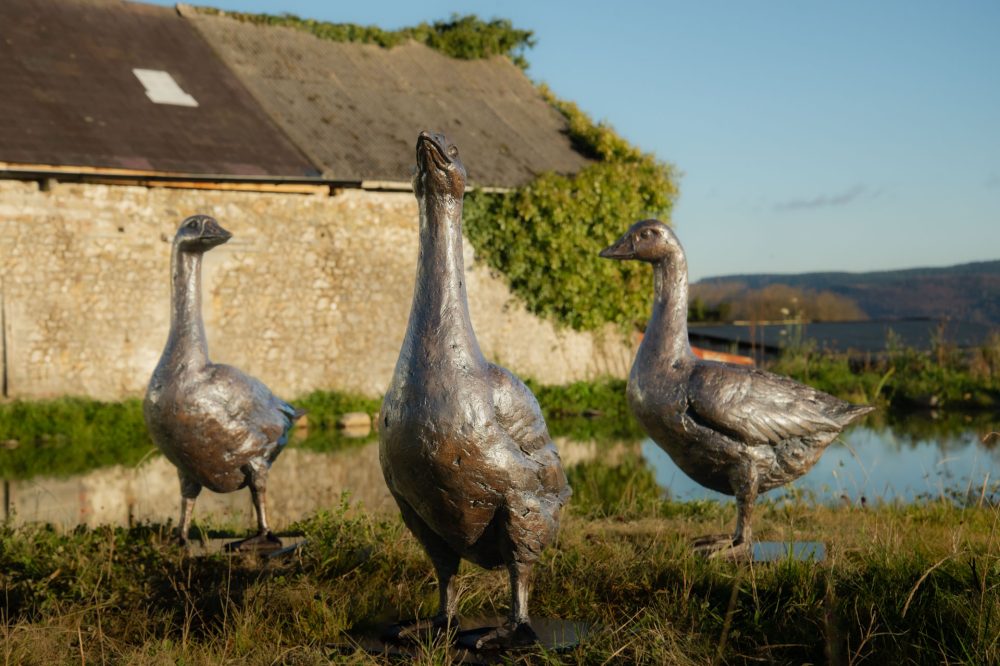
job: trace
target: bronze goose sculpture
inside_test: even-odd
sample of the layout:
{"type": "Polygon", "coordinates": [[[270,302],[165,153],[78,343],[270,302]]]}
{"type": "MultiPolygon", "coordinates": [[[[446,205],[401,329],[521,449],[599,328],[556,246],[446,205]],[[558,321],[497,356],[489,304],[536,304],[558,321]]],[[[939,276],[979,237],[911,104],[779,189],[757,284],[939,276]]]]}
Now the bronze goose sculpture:
{"type": "Polygon", "coordinates": [[[657,220],[643,220],[633,225],[620,239],[600,253],[601,257],[620,260],[638,260],[652,264],[654,275],[654,308],[628,378],[627,397],[631,410],[650,436],[690,478],[713,490],[735,496],[738,512],[736,528],[733,536],[705,537],[695,541],[696,550],[718,556],[747,554],[751,540],[751,512],[758,493],[775,488],[806,474],[846,425],[875,409],[869,406],[854,405],[787,378],[757,369],[697,359],[689,346],[687,323],[687,264],[682,247],[670,227],[657,220]]]}
{"type": "Polygon", "coordinates": [[[144,417],[153,441],[177,468],[181,490],[180,543],[186,544],[195,501],[203,487],[222,494],[249,486],[257,516],[258,532],[254,537],[226,545],[228,549],[267,551],[282,547],[280,540],[271,533],[266,518],[266,493],[269,468],[286,443],[294,422],[304,413],[274,396],[263,383],[230,366],[210,362],[201,310],[201,269],[203,253],[230,240],[231,234],[210,217],[200,215],[187,218],[176,232],[172,247],[172,304],[170,332],[163,354],[151,377],[144,403],[144,417]]]}
{"type": "Polygon", "coordinates": [[[560,509],[571,493],[534,395],[516,376],[484,359],[471,324],[465,285],[462,231],[462,209],[466,175],[457,147],[440,134],[421,132],[416,145],[417,170],[412,181],[420,212],[418,267],[411,310],[397,365],[380,411],[380,460],[386,482],[399,507],[404,521],[428,553],[438,576],[440,612],[431,620],[395,626],[396,637],[412,636],[417,630],[455,626],[457,601],[453,580],[462,557],[486,568],[507,567],[511,586],[511,608],[508,623],[481,636],[474,647],[485,649],[528,643],[537,639],[529,622],[528,604],[531,570],[543,549],[556,537],[560,509]]]}

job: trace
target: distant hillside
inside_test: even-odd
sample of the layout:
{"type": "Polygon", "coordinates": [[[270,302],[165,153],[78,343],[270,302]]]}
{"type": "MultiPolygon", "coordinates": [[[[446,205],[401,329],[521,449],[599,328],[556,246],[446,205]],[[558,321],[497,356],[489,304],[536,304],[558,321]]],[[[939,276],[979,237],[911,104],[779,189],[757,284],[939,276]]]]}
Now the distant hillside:
{"type": "Polygon", "coordinates": [[[922,268],[862,273],[832,272],[789,275],[771,274],[722,276],[703,279],[692,285],[692,297],[699,296],[711,304],[714,295],[725,293],[737,298],[741,291],[746,293],[775,285],[782,285],[815,292],[831,292],[851,300],[871,319],[890,319],[916,317],[943,318],[1000,325],[1000,260],[938,268],[922,268]]]}

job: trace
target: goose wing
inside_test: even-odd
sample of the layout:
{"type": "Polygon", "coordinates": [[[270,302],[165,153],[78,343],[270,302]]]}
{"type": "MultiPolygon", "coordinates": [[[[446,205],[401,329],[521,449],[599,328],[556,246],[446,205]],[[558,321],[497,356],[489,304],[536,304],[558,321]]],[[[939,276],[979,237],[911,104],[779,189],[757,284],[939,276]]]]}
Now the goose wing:
{"type": "Polygon", "coordinates": [[[535,473],[531,476],[537,479],[539,491],[553,499],[561,506],[569,497],[570,491],[558,453],[552,441],[536,398],[521,380],[504,368],[490,364],[490,377],[493,388],[493,402],[497,423],[520,453],[525,457],[524,464],[534,469],[535,473]]]}
{"type": "Polygon", "coordinates": [[[777,444],[790,438],[807,437],[819,432],[837,432],[844,426],[835,417],[853,406],[846,402],[785,377],[752,368],[712,362],[698,362],[692,372],[688,387],[689,412],[699,422],[749,444],[777,444]]]}
{"type": "Polygon", "coordinates": [[[229,430],[235,442],[242,442],[241,448],[256,449],[248,452],[266,455],[270,463],[287,442],[288,435],[295,422],[304,412],[278,398],[260,381],[231,366],[217,364],[210,367],[208,380],[203,387],[203,397],[217,404],[217,420],[229,430]]]}

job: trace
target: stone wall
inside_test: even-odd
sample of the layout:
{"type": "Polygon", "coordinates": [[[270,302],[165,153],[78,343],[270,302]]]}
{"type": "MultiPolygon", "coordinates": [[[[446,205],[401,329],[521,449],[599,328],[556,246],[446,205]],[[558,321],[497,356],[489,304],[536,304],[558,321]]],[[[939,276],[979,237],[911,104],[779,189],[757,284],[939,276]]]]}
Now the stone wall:
{"type": "MultiPolygon", "coordinates": [[[[408,316],[417,256],[417,206],[412,194],[346,190],[327,196],[59,183],[43,188],[35,181],[0,181],[0,288],[7,396],[29,398],[76,394],[108,399],[140,395],[165,343],[169,322],[169,244],[181,219],[193,213],[211,214],[235,235],[232,241],[206,255],[204,270],[204,311],[212,360],[233,364],[255,375],[288,399],[316,389],[340,389],[376,396],[384,391],[392,372],[408,316]]],[[[502,281],[474,260],[470,244],[465,245],[472,320],[485,355],[519,374],[551,384],[626,372],[632,353],[612,329],[596,335],[557,329],[523,310],[502,281]]]]}

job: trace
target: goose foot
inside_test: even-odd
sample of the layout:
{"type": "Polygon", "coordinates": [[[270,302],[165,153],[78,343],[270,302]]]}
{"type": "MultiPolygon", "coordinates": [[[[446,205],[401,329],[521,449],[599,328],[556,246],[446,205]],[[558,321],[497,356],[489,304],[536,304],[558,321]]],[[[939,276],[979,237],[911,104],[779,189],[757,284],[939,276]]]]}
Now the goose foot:
{"type": "Polygon", "coordinates": [[[692,550],[698,555],[711,559],[740,560],[749,558],[752,553],[750,541],[743,541],[734,544],[734,537],[730,534],[704,536],[693,539],[691,543],[692,550]]]}
{"type": "MultiPolygon", "coordinates": [[[[191,546],[192,540],[188,535],[184,534],[177,530],[169,539],[169,543],[179,548],[187,550],[191,546]]],[[[202,545],[204,545],[204,539],[203,534],[199,533],[193,540],[202,545]]]]}
{"type": "Polygon", "coordinates": [[[468,649],[479,651],[486,651],[505,650],[530,646],[538,643],[538,636],[528,622],[521,622],[516,624],[508,622],[500,626],[463,632],[459,639],[459,644],[468,649]]]}
{"type": "Polygon", "coordinates": [[[224,548],[226,552],[257,553],[265,554],[279,550],[283,547],[281,540],[271,532],[267,531],[239,541],[227,543],[224,548]]]}
{"type": "Polygon", "coordinates": [[[427,618],[393,624],[385,628],[380,637],[384,642],[405,643],[420,643],[435,639],[443,634],[450,634],[456,632],[458,627],[457,618],[450,618],[440,615],[431,618],[427,618]]]}

